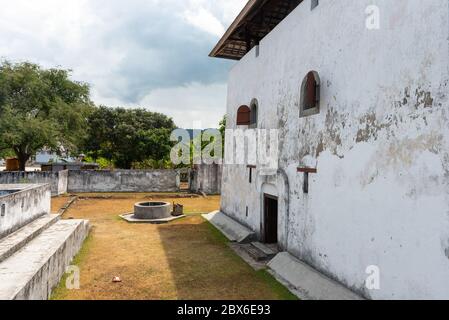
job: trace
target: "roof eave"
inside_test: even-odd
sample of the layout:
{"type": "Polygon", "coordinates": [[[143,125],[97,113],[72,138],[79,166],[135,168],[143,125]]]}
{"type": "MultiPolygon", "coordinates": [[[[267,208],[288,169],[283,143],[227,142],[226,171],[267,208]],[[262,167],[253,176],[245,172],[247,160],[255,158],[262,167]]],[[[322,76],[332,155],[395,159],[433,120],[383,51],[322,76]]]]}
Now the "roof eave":
{"type": "Polygon", "coordinates": [[[245,6],[230,26],[209,55],[209,57],[221,58],[225,58],[235,60],[240,60],[241,58],[226,56],[220,55],[218,54],[221,49],[227,40],[237,28],[242,21],[251,10],[257,3],[261,1],[262,0],[250,0],[245,6]]]}

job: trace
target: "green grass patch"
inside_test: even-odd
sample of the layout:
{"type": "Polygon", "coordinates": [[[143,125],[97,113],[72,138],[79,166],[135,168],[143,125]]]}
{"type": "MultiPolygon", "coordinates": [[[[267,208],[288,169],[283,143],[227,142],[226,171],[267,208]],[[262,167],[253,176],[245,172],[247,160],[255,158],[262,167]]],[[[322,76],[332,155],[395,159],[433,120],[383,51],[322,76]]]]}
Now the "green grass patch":
{"type": "Polygon", "coordinates": [[[229,241],[223,234],[220,230],[218,230],[215,226],[205,219],[203,217],[204,221],[205,226],[206,225],[210,232],[211,236],[212,239],[218,243],[220,243],[226,245],[229,241]]]}
{"type": "MultiPolygon", "coordinates": [[[[87,255],[91,245],[92,241],[92,231],[91,231],[84,242],[80,250],[76,256],[75,256],[70,265],[79,267],[82,262],[87,255]]],[[[69,289],[66,288],[66,282],[69,275],[68,273],[64,273],[57,287],[53,291],[51,295],[50,300],[63,300],[65,297],[69,289]]],[[[80,268],[81,275],[81,286],[82,284],[82,269],[80,268]]]]}
{"type": "Polygon", "coordinates": [[[280,300],[300,300],[292,293],[282,284],[275,279],[270,273],[265,270],[260,270],[256,272],[258,278],[261,279],[266,282],[269,286],[278,296],[280,300]]]}
{"type": "Polygon", "coordinates": [[[187,216],[199,216],[203,214],[205,214],[205,212],[199,211],[195,212],[197,211],[189,211],[182,213],[187,216]]]}
{"type": "MultiPolygon", "coordinates": [[[[257,277],[267,283],[271,290],[276,293],[280,300],[300,300],[296,296],[287,289],[284,285],[279,282],[269,273],[265,270],[255,271],[257,277]]],[[[205,219],[205,223],[210,231],[213,239],[217,242],[225,245],[230,242],[223,234],[222,232],[218,230],[215,226],[206,220],[205,219]]],[[[252,269],[245,261],[226,245],[229,253],[238,260],[244,263],[250,268],[252,269]]]]}

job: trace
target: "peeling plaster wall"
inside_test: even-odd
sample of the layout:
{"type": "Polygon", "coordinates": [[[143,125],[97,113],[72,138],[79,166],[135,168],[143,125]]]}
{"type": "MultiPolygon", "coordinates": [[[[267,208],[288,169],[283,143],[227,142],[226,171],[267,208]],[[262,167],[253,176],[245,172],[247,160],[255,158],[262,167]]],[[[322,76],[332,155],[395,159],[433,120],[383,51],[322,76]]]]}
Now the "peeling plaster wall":
{"type": "Polygon", "coordinates": [[[257,175],[251,185],[248,181],[249,169],[242,165],[225,165],[223,171],[222,210],[260,234],[262,226],[262,198],[264,192],[276,190],[279,196],[279,241],[284,249],[366,297],[374,299],[438,298],[449,299],[449,105],[448,101],[449,57],[449,0],[379,0],[374,3],[380,8],[380,30],[368,30],[365,26],[365,9],[374,2],[368,0],[337,1],[322,0],[316,9],[310,11],[310,0],[306,0],[300,5],[260,43],[258,58],[252,50],[231,69],[228,90],[228,128],[234,128],[237,108],[257,97],[259,105],[259,128],[279,130],[279,173],[269,177],[257,175]],[[321,114],[299,119],[300,84],[309,70],[316,70],[321,78],[321,114]],[[366,268],[376,264],[380,269],[381,290],[369,290],[365,288],[366,268]],[[316,167],[319,173],[310,175],[309,195],[302,193],[303,174],[297,172],[296,167],[316,167]]]}
{"type": "Polygon", "coordinates": [[[175,192],[179,191],[180,185],[180,175],[178,171],[174,170],[115,170],[111,171],[105,170],[88,170],[86,171],[69,171],[68,180],[68,192],[175,192]]]}
{"type": "Polygon", "coordinates": [[[3,195],[0,196],[0,239],[19,229],[42,215],[50,213],[51,192],[49,184],[0,184],[0,190],[14,191],[14,193],[3,195]]]}

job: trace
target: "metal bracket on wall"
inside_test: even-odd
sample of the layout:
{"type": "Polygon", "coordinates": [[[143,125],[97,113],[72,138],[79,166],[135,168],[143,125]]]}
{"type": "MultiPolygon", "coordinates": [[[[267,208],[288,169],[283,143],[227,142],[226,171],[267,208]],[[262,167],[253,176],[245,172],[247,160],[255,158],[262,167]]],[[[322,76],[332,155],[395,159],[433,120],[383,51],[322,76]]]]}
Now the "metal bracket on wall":
{"type": "Polygon", "coordinates": [[[309,174],[315,174],[317,173],[317,169],[315,168],[298,168],[297,171],[301,173],[304,173],[303,192],[306,194],[310,193],[309,192],[309,174]]]}

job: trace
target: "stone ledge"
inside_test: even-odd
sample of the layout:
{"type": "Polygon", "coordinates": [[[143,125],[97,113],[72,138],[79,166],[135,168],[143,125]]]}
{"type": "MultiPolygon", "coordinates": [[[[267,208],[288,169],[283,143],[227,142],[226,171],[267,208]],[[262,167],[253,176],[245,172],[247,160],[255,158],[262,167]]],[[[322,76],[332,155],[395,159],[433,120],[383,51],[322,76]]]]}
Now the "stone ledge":
{"type": "Polygon", "coordinates": [[[13,233],[0,240],[0,263],[8,258],[24,246],[35,238],[44,231],[50,226],[59,221],[60,217],[59,215],[51,214],[47,214],[35,220],[13,233]]]}
{"type": "Polygon", "coordinates": [[[219,211],[215,211],[208,214],[203,214],[202,216],[213,225],[227,237],[230,241],[237,242],[241,243],[250,242],[255,239],[255,232],[242,225],[238,222],[230,217],[219,211]]]}
{"type": "Polygon", "coordinates": [[[173,216],[168,218],[158,219],[138,219],[134,218],[134,213],[130,213],[126,214],[120,215],[120,218],[130,223],[157,224],[162,224],[167,223],[186,217],[186,215],[177,216],[173,216]]]}
{"type": "Polygon", "coordinates": [[[48,228],[18,251],[0,264],[0,300],[44,300],[49,298],[53,289],[57,286],[67,267],[80,249],[89,232],[89,222],[86,220],[59,220],[48,228]]]}
{"type": "Polygon", "coordinates": [[[364,300],[362,298],[337,282],[327,277],[311,267],[286,252],[280,253],[268,263],[270,273],[280,282],[289,288],[291,292],[298,296],[300,299],[307,300],[364,300]]]}

